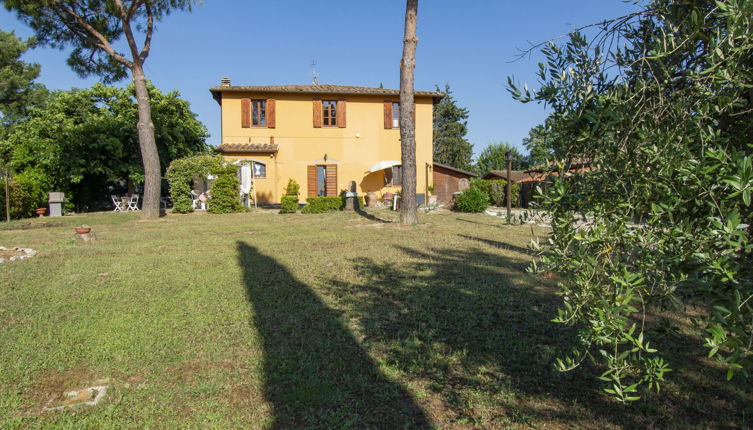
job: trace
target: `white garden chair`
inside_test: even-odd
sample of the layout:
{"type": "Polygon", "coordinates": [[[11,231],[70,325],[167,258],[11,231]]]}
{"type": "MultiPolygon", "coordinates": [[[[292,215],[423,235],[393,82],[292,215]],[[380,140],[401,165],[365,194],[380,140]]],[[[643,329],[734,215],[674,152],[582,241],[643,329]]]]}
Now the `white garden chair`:
{"type": "Polygon", "coordinates": [[[138,207],[139,194],[135,194],[134,195],[133,194],[128,202],[128,210],[136,211],[139,210],[138,207]]]}
{"type": "Polygon", "coordinates": [[[120,197],[115,195],[111,195],[111,198],[114,206],[114,210],[112,211],[124,211],[120,197]]]}
{"type": "Polygon", "coordinates": [[[190,193],[192,201],[192,208],[195,210],[199,208],[202,204],[201,200],[199,199],[200,195],[200,193],[199,192],[195,190],[191,190],[190,193]]]}

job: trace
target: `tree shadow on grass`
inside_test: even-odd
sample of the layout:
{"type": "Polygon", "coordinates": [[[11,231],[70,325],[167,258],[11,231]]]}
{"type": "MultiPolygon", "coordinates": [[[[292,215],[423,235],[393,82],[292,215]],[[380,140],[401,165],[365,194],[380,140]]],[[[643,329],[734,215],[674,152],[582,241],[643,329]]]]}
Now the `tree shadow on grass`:
{"type": "Polygon", "coordinates": [[[361,347],[341,319],[341,314],[325,305],[313,291],[290,274],[286,268],[246,243],[237,242],[238,262],[242,270],[248,299],[253,309],[252,325],[260,334],[264,350],[265,397],[272,403],[274,416],[273,428],[282,429],[317,428],[358,429],[374,428],[387,429],[418,429],[431,428],[426,417],[404,388],[381,373],[373,360],[361,347]]]}
{"type": "MultiPolygon", "coordinates": [[[[396,263],[382,263],[369,258],[355,259],[351,262],[360,279],[356,281],[329,280],[330,295],[338,298],[338,306],[352,312],[365,339],[365,348],[386,355],[388,362],[410,378],[426,381],[426,385],[454,415],[449,422],[466,422],[472,427],[488,428],[504,427],[511,423],[528,425],[532,422],[591,428],[613,427],[634,428],[704,428],[717,425],[739,427],[744,422],[750,390],[715,384],[703,384],[691,375],[672,374],[681,392],[644,393],[645,401],[632,407],[621,405],[603,395],[601,383],[595,378],[601,371],[588,365],[569,373],[559,373],[553,367],[554,360],[578,343],[574,328],[552,323],[559,301],[551,286],[541,287],[542,281],[523,273],[529,262],[525,255],[508,256],[479,249],[417,249],[395,246],[394,251],[408,257],[396,263]]],[[[693,363],[690,356],[675,356],[676,361],[693,363]]],[[[677,339],[679,343],[688,344],[689,339],[677,339]]],[[[508,248],[488,243],[495,248],[508,248]]]]}
{"type": "Polygon", "coordinates": [[[376,216],[366,211],[358,205],[355,209],[355,212],[359,215],[369,220],[374,222],[385,223],[390,223],[393,221],[383,219],[376,216]]]}

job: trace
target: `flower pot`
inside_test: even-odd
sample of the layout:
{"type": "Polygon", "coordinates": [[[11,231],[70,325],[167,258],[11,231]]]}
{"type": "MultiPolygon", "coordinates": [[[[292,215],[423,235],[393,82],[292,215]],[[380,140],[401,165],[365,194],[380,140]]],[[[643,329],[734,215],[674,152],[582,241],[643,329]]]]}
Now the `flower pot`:
{"type": "Polygon", "coordinates": [[[46,213],[47,209],[48,208],[37,208],[35,211],[36,214],[41,217],[46,213]]]}
{"type": "Polygon", "coordinates": [[[76,227],[75,229],[76,233],[81,234],[86,234],[90,233],[91,229],[90,227],[76,227]]]}
{"type": "Polygon", "coordinates": [[[373,192],[368,192],[365,198],[365,203],[367,207],[374,207],[376,204],[378,199],[375,193],[373,192]]]}

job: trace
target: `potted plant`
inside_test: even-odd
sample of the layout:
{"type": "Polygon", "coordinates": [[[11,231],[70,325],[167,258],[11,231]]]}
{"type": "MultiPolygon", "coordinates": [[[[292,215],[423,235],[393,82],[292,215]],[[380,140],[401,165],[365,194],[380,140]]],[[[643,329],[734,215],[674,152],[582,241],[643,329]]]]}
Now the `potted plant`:
{"type": "Polygon", "coordinates": [[[91,229],[92,228],[87,225],[82,225],[80,226],[75,228],[76,233],[81,234],[86,234],[90,233],[91,229]]]}
{"type": "Polygon", "coordinates": [[[47,210],[47,208],[37,208],[35,211],[35,212],[39,217],[43,217],[47,210]]]}
{"type": "Polygon", "coordinates": [[[428,206],[436,206],[437,204],[437,197],[434,193],[434,185],[426,187],[429,195],[428,198],[428,206]]]}

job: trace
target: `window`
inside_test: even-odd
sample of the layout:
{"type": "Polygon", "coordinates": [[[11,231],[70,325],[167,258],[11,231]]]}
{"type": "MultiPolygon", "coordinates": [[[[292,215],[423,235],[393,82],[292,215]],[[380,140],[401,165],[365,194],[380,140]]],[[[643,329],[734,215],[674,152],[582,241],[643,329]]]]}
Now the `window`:
{"type": "Polygon", "coordinates": [[[323,126],[328,127],[326,126],[337,127],[337,101],[329,100],[323,100],[322,103],[323,113],[322,111],[323,126]]]}
{"type": "Polygon", "coordinates": [[[402,166],[395,166],[390,169],[384,170],[385,186],[400,186],[401,182],[402,166]]]}
{"type": "Polygon", "coordinates": [[[266,168],[265,164],[255,161],[252,163],[253,173],[253,177],[256,178],[266,178],[266,168]]]}
{"type": "Polygon", "coordinates": [[[327,196],[326,187],[327,166],[317,165],[317,181],[316,186],[317,196],[327,196]]]}
{"type": "Polygon", "coordinates": [[[267,100],[252,100],[252,125],[258,127],[267,127],[267,100]]]}
{"type": "Polygon", "coordinates": [[[393,102],[392,105],[392,128],[399,128],[399,102],[393,102]]]}

